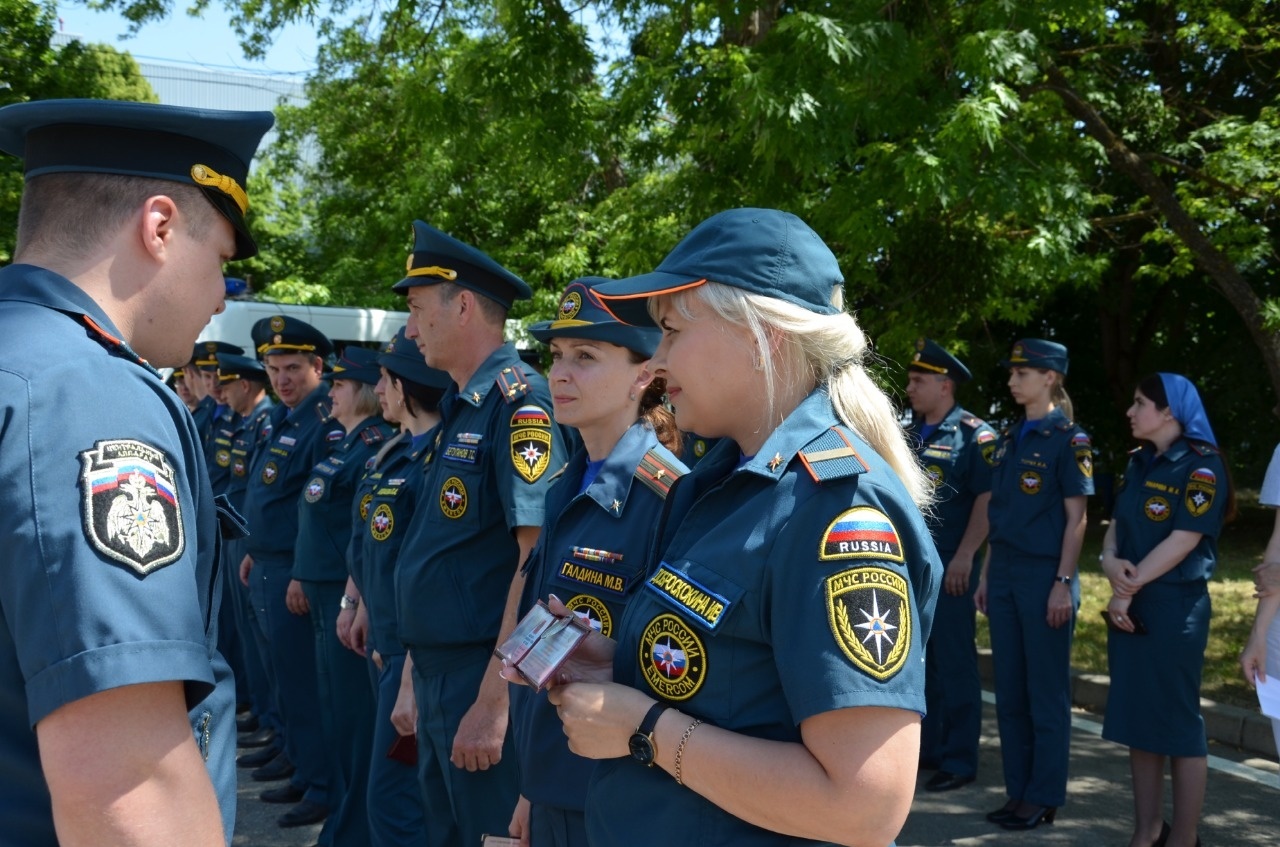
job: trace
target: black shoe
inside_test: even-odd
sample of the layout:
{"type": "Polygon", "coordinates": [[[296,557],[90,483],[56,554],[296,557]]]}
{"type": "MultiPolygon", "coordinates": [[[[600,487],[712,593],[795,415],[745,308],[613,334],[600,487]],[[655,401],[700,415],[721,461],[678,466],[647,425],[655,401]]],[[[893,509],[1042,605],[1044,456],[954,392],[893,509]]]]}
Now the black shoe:
{"type": "Polygon", "coordinates": [[[280,754],[280,749],[274,745],[270,745],[237,757],[237,767],[245,767],[258,768],[269,763],[280,754]]]}
{"type": "Polygon", "coordinates": [[[1032,830],[1042,823],[1049,825],[1053,824],[1056,814],[1056,807],[1039,806],[1041,807],[1034,807],[1031,813],[1025,816],[1019,816],[1013,813],[1005,820],[1000,821],[1000,826],[1007,830],[1032,830]]]}
{"type": "Polygon", "coordinates": [[[326,819],[329,809],[325,806],[311,801],[303,800],[276,820],[279,827],[286,828],[301,826],[318,823],[326,819]]]}
{"type": "Polygon", "coordinates": [[[1162,821],[1162,826],[1161,831],[1156,840],[1152,843],[1152,847],[1165,847],[1168,839],[1171,833],[1171,828],[1167,821],[1162,821]]]}
{"type": "Polygon", "coordinates": [[[257,716],[250,714],[242,718],[237,718],[237,732],[242,733],[252,732],[258,729],[260,724],[257,716]]]}
{"type": "Polygon", "coordinates": [[[238,736],[237,743],[238,747],[245,748],[250,748],[267,746],[273,744],[276,734],[274,730],[268,727],[262,727],[256,731],[238,736]]]}
{"type": "Polygon", "coordinates": [[[1010,799],[1006,804],[999,809],[993,811],[986,814],[986,819],[990,822],[999,824],[1012,817],[1020,801],[1010,799]]]}
{"type": "Polygon", "coordinates": [[[258,797],[264,803],[293,804],[300,802],[305,797],[305,789],[289,784],[284,785],[262,791],[258,797]]]}
{"type": "Polygon", "coordinates": [[[265,782],[285,779],[291,776],[295,770],[294,766],[282,751],[267,764],[251,772],[251,778],[255,781],[265,782]]]}
{"type": "Polygon", "coordinates": [[[962,775],[954,774],[944,770],[938,770],[925,784],[924,789],[931,792],[942,792],[957,789],[974,782],[975,778],[973,775],[962,775]]]}

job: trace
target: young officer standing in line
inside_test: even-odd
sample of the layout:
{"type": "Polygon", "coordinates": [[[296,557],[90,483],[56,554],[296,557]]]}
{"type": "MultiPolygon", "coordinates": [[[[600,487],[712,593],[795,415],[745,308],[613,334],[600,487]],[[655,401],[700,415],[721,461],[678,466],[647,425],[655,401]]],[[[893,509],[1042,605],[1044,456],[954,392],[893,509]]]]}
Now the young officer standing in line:
{"type": "MultiPolygon", "coordinates": [[[[314,642],[307,601],[299,582],[292,575],[299,520],[299,500],[312,468],[323,456],[330,440],[339,441],[344,430],[329,422],[328,387],[322,383],[323,359],[333,350],[330,341],[314,327],[298,319],[279,315],[257,321],[251,332],[258,356],[262,359],[280,402],[270,417],[270,435],[255,451],[244,503],[251,530],[240,569],[241,581],[248,586],[265,648],[264,661],[272,680],[285,732],[284,753],[252,774],[262,782],[290,777],[289,784],[264,791],[259,797],[266,802],[297,804],[277,820],[282,827],[298,826],[322,821],[332,806],[329,760],[322,744],[322,726],[318,703],[314,642]]],[[[320,843],[330,843],[327,830],[320,843]]]]}
{"type": "Polygon", "coordinates": [[[988,424],[959,406],[955,398],[956,385],[971,380],[969,368],[930,339],[919,339],[909,368],[907,395],[913,411],[908,438],[934,485],[936,501],[926,520],[946,569],[926,653],[926,692],[927,712],[922,725],[921,766],[938,770],[925,784],[926,791],[946,791],[962,787],[975,780],[982,716],[981,682],[977,661],[973,596],[981,570],[973,561],[987,535],[987,507],[990,499],[991,471],[996,435],[988,424]]]}
{"type": "Polygon", "coordinates": [[[230,535],[239,526],[235,514],[215,507],[198,434],[187,410],[153,368],[183,365],[202,326],[224,306],[223,264],[257,252],[244,221],[249,160],[273,119],[269,112],[232,112],[106,101],[61,100],[20,103],[0,109],[0,150],[24,159],[25,179],[14,264],[0,270],[0,536],[6,548],[0,598],[0,846],[19,847],[229,845],[236,815],[234,692],[228,667],[216,649],[216,591],[220,523],[230,535]]]}
{"type": "Polygon", "coordinates": [[[545,515],[543,502],[552,477],[565,462],[564,438],[551,418],[546,380],[524,370],[515,346],[503,341],[505,317],[512,301],[531,297],[529,286],[485,254],[420,221],[414,221],[415,242],[404,279],[393,287],[406,295],[410,313],[407,336],[415,340],[428,365],[448,372],[454,382],[441,405],[443,420],[437,454],[424,471],[420,497],[395,571],[400,635],[410,654],[418,713],[419,773],[423,785],[430,847],[477,844],[482,834],[506,832],[517,797],[517,771],[508,740],[508,693],[492,651],[499,637],[513,628],[521,586],[518,569],[534,546],[545,515]]]}
{"type": "MultiPolygon", "coordinates": [[[[629,598],[643,582],[654,543],[654,532],[671,487],[688,470],[672,451],[683,447],[671,413],[664,407],[665,381],[653,377],[646,367],[662,336],[658,328],[623,325],[597,301],[592,289],[601,279],[587,278],[572,282],[563,293],[557,318],[530,326],[530,334],[551,347],[552,365],[548,375],[556,422],[576,429],[583,443],[547,496],[547,520],[535,551],[524,567],[526,579],[519,612],[522,617],[553,593],[604,636],[611,636],[629,598]]],[[[585,847],[586,787],[596,763],[570,753],[555,710],[544,693],[519,685],[512,690],[513,735],[521,770],[521,799],[509,831],[538,847],[585,847]]]]}

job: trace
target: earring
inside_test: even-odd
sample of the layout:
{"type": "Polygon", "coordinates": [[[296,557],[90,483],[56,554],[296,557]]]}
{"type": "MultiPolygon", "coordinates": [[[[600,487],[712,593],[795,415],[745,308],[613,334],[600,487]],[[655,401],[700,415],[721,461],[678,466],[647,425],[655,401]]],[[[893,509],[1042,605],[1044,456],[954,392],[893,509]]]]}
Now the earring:
{"type": "Polygon", "coordinates": [[[634,401],[637,399],[636,395],[637,394],[633,391],[629,393],[629,399],[630,401],[634,401]]]}

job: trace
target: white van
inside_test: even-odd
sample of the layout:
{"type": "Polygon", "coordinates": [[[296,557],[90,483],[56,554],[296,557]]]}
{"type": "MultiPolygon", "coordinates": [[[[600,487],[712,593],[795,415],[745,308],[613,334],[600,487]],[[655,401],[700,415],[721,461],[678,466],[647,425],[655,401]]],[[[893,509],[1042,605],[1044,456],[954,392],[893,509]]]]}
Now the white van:
{"type": "Polygon", "coordinates": [[[250,330],[257,321],[277,315],[286,315],[305,321],[326,335],[340,349],[353,342],[362,346],[371,346],[387,342],[404,326],[408,317],[408,312],[365,308],[298,305],[248,300],[227,299],[225,310],[212,318],[199,337],[199,341],[222,341],[243,347],[250,356],[254,355],[250,330]]]}

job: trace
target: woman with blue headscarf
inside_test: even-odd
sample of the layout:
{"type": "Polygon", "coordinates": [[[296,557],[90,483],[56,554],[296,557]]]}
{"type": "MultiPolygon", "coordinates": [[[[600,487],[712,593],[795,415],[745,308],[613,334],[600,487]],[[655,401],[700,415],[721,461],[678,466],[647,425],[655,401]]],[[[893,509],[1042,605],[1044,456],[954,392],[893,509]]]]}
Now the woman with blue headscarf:
{"type": "Polygon", "coordinates": [[[1127,414],[1133,435],[1143,443],[1133,453],[1118,494],[1113,519],[1105,537],[1101,563],[1114,592],[1105,614],[1109,627],[1108,650],[1111,684],[1102,737],[1129,747],[1136,824],[1129,847],[1198,845],[1197,828],[1207,780],[1207,749],[1204,725],[1199,708],[1199,689],[1211,609],[1207,583],[1216,566],[1216,537],[1234,512],[1234,491],[1196,387],[1182,375],[1161,373],[1141,379],[1127,414]],[[1163,822],[1163,782],[1166,757],[1172,760],[1173,825],[1163,822]]]}

